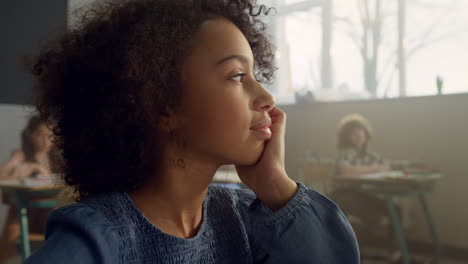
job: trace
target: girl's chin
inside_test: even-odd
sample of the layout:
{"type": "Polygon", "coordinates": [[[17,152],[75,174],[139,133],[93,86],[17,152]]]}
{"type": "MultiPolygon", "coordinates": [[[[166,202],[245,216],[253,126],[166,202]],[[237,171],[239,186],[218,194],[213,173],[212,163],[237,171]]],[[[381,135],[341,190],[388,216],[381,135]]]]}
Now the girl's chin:
{"type": "Polygon", "coordinates": [[[256,147],[247,149],[244,149],[236,154],[237,157],[232,157],[231,155],[232,160],[231,164],[233,164],[243,166],[248,166],[255,165],[261,158],[264,150],[264,146],[263,144],[261,145],[257,145],[256,147]]]}
{"type": "Polygon", "coordinates": [[[233,163],[237,166],[250,166],[255,165],[258,161],[259,160],[255,160],[253,161],[242,161],[235,163],[233,163]]]}
{"type": "Polygon", "coordinates": [[[261,160],[261,153],[262,155],[261,151],[259,154],[252,155],[248,155],[248,157],[245,156],[237,160],[238,161],[233,163],[236,165],[245,166],[249,166],[254,165],[259,162],[260,158],[261,160]]]}

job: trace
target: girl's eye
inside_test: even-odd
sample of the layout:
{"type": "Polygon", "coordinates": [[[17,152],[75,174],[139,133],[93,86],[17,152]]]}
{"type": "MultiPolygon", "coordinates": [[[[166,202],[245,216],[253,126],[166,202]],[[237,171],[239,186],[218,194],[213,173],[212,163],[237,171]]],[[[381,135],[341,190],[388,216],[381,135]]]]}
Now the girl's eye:
{"type": "Polygon", "coordinates": [[[235,81],[242,82],[243,77],[247,75],[244,73],[239,73],[237,74],[236,74],[232,76],[231,75],[231,79],[235,81]]]}

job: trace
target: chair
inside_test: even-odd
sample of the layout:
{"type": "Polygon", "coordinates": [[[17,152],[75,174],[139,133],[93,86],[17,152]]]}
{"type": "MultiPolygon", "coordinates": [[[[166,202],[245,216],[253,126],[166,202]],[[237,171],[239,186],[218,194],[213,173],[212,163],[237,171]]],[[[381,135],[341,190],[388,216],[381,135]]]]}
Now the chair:
{"type": "Polygon", "coordinates": [[[328,189],[328,184],[334,172],[334,162],[327,160],[320,160],[317,155],[311,155],[309,151],[303,154],[305,157],[302,162],[302,167],[300,173],[300,180],[308,187],[316,187],[316,184],[320,184],[320,189],[323,194],[327,194],[329,190],[328,189]]]}

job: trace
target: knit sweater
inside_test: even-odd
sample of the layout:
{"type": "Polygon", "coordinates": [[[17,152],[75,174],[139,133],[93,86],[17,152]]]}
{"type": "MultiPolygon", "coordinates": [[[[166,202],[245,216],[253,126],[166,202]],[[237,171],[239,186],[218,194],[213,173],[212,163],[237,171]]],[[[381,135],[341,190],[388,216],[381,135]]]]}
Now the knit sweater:
{"type": "Polygon", "coordinates": [[[298,183],[299,187],[297,192],[287,204],[279,210],[273,211],[256,198],[254,193],[248,190],[236,190],[219,187],[210,187],[204,200],[202,221],[199,231],[193,238],[185,239],[166,234],[148,220],[136,206],[127,193],[105,193],[91,197],[79,203],[56,210],[48,218],[46,229],[46,242],[24,263],[66,263],[70,264],[79,263],[162,263],[169,264],[192,263],[196,264],[225,263],[245,264],[250,263],[297,263],[332,264],[336,263],[351,264],[359,263],[359,254],[356,240],[350,224],[336,205],[320,194],[298,183]]]}

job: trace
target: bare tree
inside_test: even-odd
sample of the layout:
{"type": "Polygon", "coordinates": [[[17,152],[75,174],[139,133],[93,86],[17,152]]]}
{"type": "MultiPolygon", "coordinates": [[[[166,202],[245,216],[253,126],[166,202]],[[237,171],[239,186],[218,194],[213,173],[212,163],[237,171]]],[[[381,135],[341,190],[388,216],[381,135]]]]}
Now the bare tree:
{"type": "Polygon", "coordinates": [[[400,5],[399,9],[395,12],[390,10],[389,5],[383,5],[383,3],[390,4],[390,1],[373,0],[356,0],[359,12],[358,22],[346,17],[335,17],[335,21],[342,23],[347,26],[345,32],[356,45],[362,58],[363,75],[365,88],[372,97],[377,97],[377,93],[380,89],[386,97],[392,86],[393,80],[397,71],[399,71],[400,80],[399,84],[400,88],[400,95],[404,96],[406,89],[406,72],[405,65],[417,52],[439,41],[446,39],[461,31],[458,29],[453,29],[440,32],[437,30],[446,20],[450,18],[450,13],[456,5],[457,0],[453,0],[443,5],[435,5],[427,0],[417,0],[399,1],[400,5]],[[432,23],[422,27],[421,33],[415,34],[414,37],[408,38],[404,37],[406,10],[401,8],[403,2],[410,3],[422,9],[439,9],[438,15],[434,19],[432,23]],[[390,42],[391,48],[389,54],[385,54],[386,58],[382,57],[382,50],[385,34],[383,34],[386,24],[390,24],[390,19],[394,19],[398,22],[392,30],[400,32],[399,40],[390,42]]]}
{"type": "Polygon", "coordinates": [[[358,49],[362,59],[364,83],[365,89],[375,98],[377,94],[377,88],[379,84],[378,71],[378,67],[380,58],[379,53],[382,42],[382,29],[384,18],[382,10],[381,0],[357,0],[359,13],[359,26],[358,28],[356,22],[349,18],[339,17],[335,18],[336,22],[344,22],[347,26],[346,34],[354,41],[358,49]]]}
{"type": "Polygon", "coordinates": [[[383,20],[381,13],[381,0],[375,0],[372,13],[370,0],[361,0],[359,7],[362,29],[363,27],[361,54],[363,60],[364,72],[364,81],[366,90],[374,97],[376,97],[378,83],[377,74],[377,70],[379,59],[379,51],[381,43],[381,36],[383,20]]]}

